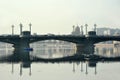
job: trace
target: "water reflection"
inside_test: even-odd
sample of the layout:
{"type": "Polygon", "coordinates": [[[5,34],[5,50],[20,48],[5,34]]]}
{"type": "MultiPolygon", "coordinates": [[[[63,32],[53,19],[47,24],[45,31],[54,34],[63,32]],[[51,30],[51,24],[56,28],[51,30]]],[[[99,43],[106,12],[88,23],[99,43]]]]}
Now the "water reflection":
{"type": "Polygon", "coordinates": [[[0,52],[0,62],[3,63],[11,63],[11,67],[12,67],[11,73],[14,74],[14,65],[19,64],[19,75],[22,76],[23,74],[23,69],[27,69],[29,70],[29,74],[31,77],[32,71],[35,69],[31,70],[31,68],[32,64],[36,63],[36,62],[48,64],[48,63],[55,64],[63,63],[66,64],[71,64],[72,68],[71,67],[71,72],[72,70],[75,74],[78,69],[76,71],[76,66],[79,66],[79,71],[81,71],[81,73],[83,73],[87,75],[89,74],[89,69],[93,69],[94,71],[95,76],[98,73],[97,68],[98,65],[96,64],[100,63],[117,62],[119,62],[120,60],[120,56],[119,47],[114,46],[108,47],[102,47],[96,46],[95,51],[95,53],[91,55],[92,54],[88,55],[84,55],[84,54],[80,52],[76,52],[75,49],[71,49],[71,47],[65,49],[65,48],[60,47],[55,49],[55,47],[52,48],[52,47],[46,49],[45,47],[39,48],[35,48],[33,52],[25,51],[22,53],[21,53],[18,51],[14,51],[10,49],[7,48],[7,50],[5,49],[1,49],[0,52]]]}
{"type": "Polygon", "coordinates": [[[30,53],[34,55],[32,56],[35,56],[43,58],[56,58],[68,56],[74,55],[76,52],[76,45],[75,44],[63,41],[53,40],[45,40],[47,41],[42,41],[35,43],[29,45],[34,49],[34,51],[30,53]]]}
{"type": "Polygon", "coordinates": [[[113,44],[100,44],[96,46],[95,49],[95,54],[107,57],[116,57],[120,56],[120,46],[117,46],[113,44]]]}

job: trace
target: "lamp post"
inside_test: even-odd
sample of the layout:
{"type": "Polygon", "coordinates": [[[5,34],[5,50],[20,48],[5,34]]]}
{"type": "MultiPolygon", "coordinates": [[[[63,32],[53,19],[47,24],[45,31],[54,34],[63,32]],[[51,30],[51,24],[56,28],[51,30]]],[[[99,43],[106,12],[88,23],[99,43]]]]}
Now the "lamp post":
{"type": "Polygon", "coordinates": [[[86,30],[86,36],[88,32],[87,31],[88,24],[85,24],[86,30]]]}
{"type": "Polygon", "coordinates": [[[14,25],[10,26],[12,27],[12,35],[14,35],[14,25]]]}
{"type": "Polygon", "coordinates": [[[20,35],[22,35],[22,28],[23,26],[20,22],[20,35]]]}
{"type": "Polygon", "coordinates": [[[30,33],[31,35],[31,28],[32,24],[31,23],[29,25],[30,33]]]}
{"type": "Polygon", "coordinates": [[[96,33],[96,26],[98,25],[94,24],[94,30],[96,33]]]}
{"type": "Polygon", "coordinates": [[[83,26],[81,24],[81,33],[83,36],[83,26]]]}
{"type": "Polygon", "coordinates": [[[73,26],[73,33],[75,30],[75,26],[73,24],[72,28],[73,26]]]}

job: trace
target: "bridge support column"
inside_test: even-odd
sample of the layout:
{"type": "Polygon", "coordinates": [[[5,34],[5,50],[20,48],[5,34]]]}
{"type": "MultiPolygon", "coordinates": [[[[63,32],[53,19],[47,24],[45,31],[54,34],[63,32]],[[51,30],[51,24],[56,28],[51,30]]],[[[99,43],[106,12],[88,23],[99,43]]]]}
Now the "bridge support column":
{"type": "Polygon", "coordinates": [[[16,44],[15,43],[13,47],[15,48],[14,53],[15,54],[19,57],[18,58],[22,60],[23,61],[29,61],[30,59],[29,53],[28,49],[30,48],[29,43],[26,41],[22,41],[20,42],[16,44]]]}
{"type": "Polygon", "coordinates": [[[78,44],[76,45],[77,49],[76,53],[80,55],[81,54],[93,54],[94,52],[94,44],[90,43],[86,43],[88,44],[78,44]]]}
{"type": "Polygon", "coordinates": [[[29,43],[25,42],[22,42],[18,43],[13,45],[15,46],[12,46],[16,49],[14,50],[21,53],[23,52],[26,52],[28,48],[29,49],[30,48],[29,43]]]}
{"type": "Polygon", "coordinates": [[[84,44],[76,44],[77,52],[76,50],[77,55],[78,53],[79,55],[84,53],[84,44]]]}
{"type": "Polygon", "coordinates": [[[85,44],[85,46],[84,50],[86,53],[87,54],[94,54],[94,47],[95,47],[93,43],[90,42],[90,43],[85,44]]]}

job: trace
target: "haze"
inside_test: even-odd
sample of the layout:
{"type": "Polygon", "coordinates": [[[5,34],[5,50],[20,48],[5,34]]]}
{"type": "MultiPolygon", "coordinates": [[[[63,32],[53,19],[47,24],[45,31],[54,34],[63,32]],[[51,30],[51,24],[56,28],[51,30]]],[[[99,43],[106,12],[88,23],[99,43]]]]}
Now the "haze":
{"type": "Polygon", "coordinates": [[[29,30],[29,28],[28,24],[31,23],[32,23],[32,33],[45,34],[49,33],[58,34],[70,34],[72,30],[72,26],[75,25],[83,25],[87,23],[90,31],[92,29],[95,22],[97,25],[97,27],[102,27],[119,28],[120,26],[120,0],[0,0],[0,34],[11,34],[11,25],[14,25],[15,27],[15,33],[19,34],[19,24],[22,23],[24,27],[23,27],[24,29],[22,30],[29,30]]]}

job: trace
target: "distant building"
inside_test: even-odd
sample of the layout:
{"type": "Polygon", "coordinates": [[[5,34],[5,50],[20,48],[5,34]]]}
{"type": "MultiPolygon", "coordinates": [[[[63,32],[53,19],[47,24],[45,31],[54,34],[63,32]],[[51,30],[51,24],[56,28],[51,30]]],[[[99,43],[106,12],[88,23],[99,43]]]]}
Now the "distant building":
{"type": "MultiPolygon", "coordinates": [[[[102,35],[107,36],[111,35],[109,36],[116,36],[120,35],[119,31],[120,33],[120,29],[116,29],[108,28],[97,28],[97,35],[102,35]]],[[[103,42],[101,43],[114,44],[119,43],[119,41],[105,41],[107,42],[103,42]]]]}
{"type": "Polygon", "coordinates": [[[108,28],[97,28],[97,35],[113,35],[117,33],[115,32],[120,32],[120,29],[116,29],[108,28]]]}
{"type": "Polygon", "coordinates": [[[73,26],[73,30],[71,34],[74,35],[80,35],[80,27],[78,26],[74,27],[76,26],[73,26]]]}

